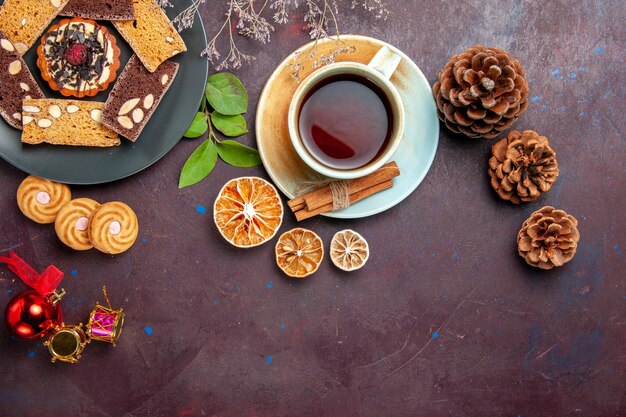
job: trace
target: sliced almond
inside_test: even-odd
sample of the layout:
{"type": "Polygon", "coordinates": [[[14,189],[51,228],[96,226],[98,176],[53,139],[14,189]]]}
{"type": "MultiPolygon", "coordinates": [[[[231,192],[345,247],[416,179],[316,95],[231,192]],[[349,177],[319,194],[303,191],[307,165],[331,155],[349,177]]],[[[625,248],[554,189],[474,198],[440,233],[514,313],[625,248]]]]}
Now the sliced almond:
{"type": "Polygon", "coordinates": [[[178,50],[173,50],[172,52],[172,56],[179,54],[181,52],[178,50]]]}
{"type": "Polygon", "coordinates": [[[22,107],[22,110],[25,112],[34,113],[38,113],[40,112],[40,108],[36,107],[37,106],[26,105],[22,107]]]}
{"type": "Polygon", "coordinates": [[[24,82],[20,82],[20,87],[22,90],[27,92],[30,91],[30,87],[25,83],[24,82]]]}
{"type": "Polygon", "coordinates": [[[14,75],[18,74],[21,70],[22,69],[22,65],[20,61],[19,60],[15,60],[9,64],[9,66],[8,70],[10,75],[14,75]]]}
{"type": "Polygon", "coordinates": [[[75,105],[71,104],[73,105],[69,105],[66,107],[66,111],[70,114],[72,114],[77,112],[81,109],[76,105],[75,105]]]}
{"type": "Polygon", "coordinates": [[[12,52],[15,50],[15,49],[12,43],[7,39],[1,39],[0,42],[0,46],[7,51],[12,52]]]}
{"type": "Polygon", "coordinates": [[[15,113],[11,116],[17,120],[21,120],[22,117],[20,113],[15,113]]]}
{"type": "Polygon", "coordinates": [[[99,123],[101,122],[102,118],[102,111],[99,109],[92,109],[90,113],[90,117],[95,121],[99,123]]]}
{"type": "Polygon", "coordinates": [[[42,128],[47,128],[51,126],[52,125],[52,121],[48,119],[43,118],[39,120],[38,119],[37,125],[42,128]]]}
{"type": "Polygon", "coordinates": [[[123,127],[129,130],[133,128],[133,126],[134,126],[132,121],[129,117],[125,116],[119,116],[117,119],[118,123],[123,127]]]}
{"type": "Polygon", "coordinates": [[[21,23],[22,26],[25,26],[27,22],[27,19],[26,18],[22,18],[21,23]]]}
{"type": "Polygon", "coordinates": [[[144,116],[144,113],[142,109],[140,108],[136,108],[134,111],[133,109],[132,118],[135,123],[138,123],[142,121],[144,116]]]}
{"type": "Polygon", "coordinates": [[[172,37],[168,36],[165,39],[167,43],[173,43],[174,39],[172,37]]]}
{"type": "Polygon", "coordinates": [[[134,98],[125,102],[121,107],[118,113],[119,116],[124,115],[128,113],[137,105],[140,100],[139,98],[134,98]]]}
{"type": "Polygon", "coordinates": [[[61,5],[61,0],[50,0],[51,5],[56,8],[59,8],[61,5]]]}
{"type": "Polygon", "coordinates": [[[168,82],[169,78],[168,74],[164,74],[161,79],[162,86],[163,85],[164,85],[168,82]]]}
{"type": "Polygon", "coordinates": [[[144,99],[143,103],[143,107],[146,109],[150,109],[154,103],[154,97],[152,94],[148,94],[144,99]]]}
{"type": "Polygon", "coordinates": [[[28,45],[25,44],[21,42],[15,42],[14,45],[15,49],[22,55],[28,50],[28,45]]]}
{"type": "Polygon", "coordinates": [[[51,105],[50,107],[49,105],[48,111],[51,116],[55,118],[57,118],[61,117],[62,112],[60,106],[56,105],[51,105]]]}
{"type": "Polygon", "coordinates": [[[34,120],[34,118],[30,116],[26,116],[26,115],[22,117],[22,124],[25,125],[26,125],[34,120]]]}

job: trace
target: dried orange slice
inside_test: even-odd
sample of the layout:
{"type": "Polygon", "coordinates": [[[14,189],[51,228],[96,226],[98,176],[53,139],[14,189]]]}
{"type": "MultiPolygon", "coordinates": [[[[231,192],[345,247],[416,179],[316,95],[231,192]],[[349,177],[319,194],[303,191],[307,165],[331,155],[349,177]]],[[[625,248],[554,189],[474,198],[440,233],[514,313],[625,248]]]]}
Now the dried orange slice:
{"type": "Polygon", "coordinates": [[[365,265],[369,257],[369,247],[367,241],[358,233],[350,229],[337,232],[334,236],[331,242],[329,255],[333,263],[339,268],[345,271],[351,271],[356,270],[365,265]]]}
{"type": "Polygon", "coordinates": [[[219,231],[226,240],[235,246],[245,248],[261,245],[271,239],[277,232],[282,222],[283,214],[283,206],[276,188],[264,179],[256,177],[239,177],[231,180],[225,184],[219,193],[214,204],[214,221],[219,231]]]}
{"type": "Polygon", "coordinates": [[[318,235],[307,229],[299,228],[295,228],[281,235],[275,247],[276,261],[280,269],[289,276],[295,278],[303,278],[312,274],[317,271],[323,258],[324,252],[322,240],[318,235]]]}

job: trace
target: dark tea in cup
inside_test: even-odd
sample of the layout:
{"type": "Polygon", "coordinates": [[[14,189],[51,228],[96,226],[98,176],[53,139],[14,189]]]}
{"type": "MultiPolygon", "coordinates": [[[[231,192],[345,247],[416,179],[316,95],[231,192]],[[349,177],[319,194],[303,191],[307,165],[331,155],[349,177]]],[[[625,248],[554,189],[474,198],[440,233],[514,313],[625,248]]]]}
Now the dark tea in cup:
{"type": "Polygon", "coordinates": [[[323,164],[334,169],[347,170],[363,167],[378,158],[385,151],[393,132],[393,117],[392,108],[386,94],[371,80],[355,74],[344,74],[332,76],[322,80],[308,92],[303,101],[298,118],[299,133],[303,144],[311,156],[323,164]]]}

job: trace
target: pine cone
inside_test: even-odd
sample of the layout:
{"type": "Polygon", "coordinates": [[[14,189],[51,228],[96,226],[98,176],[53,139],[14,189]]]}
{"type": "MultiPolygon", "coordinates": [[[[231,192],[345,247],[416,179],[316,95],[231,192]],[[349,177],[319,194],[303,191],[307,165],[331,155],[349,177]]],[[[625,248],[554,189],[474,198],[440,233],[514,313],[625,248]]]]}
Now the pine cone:
{"type": "Polygon", "coordinates": [[[516,58],[511,57],[504,50],[477,45],[462,53],[453,56],[440,73],[433,89],[437,104],[439,117],[451,131],[464,134],[472,138],[484,137],[492,139],[511,126],[525,111],[528,103],[528,84],[524,77],[524,69],[516,58]]]}
{"type": "Polygon", "coordinates": [[[501,139],[491,147],[492,156],[489,161],[489,168],[488,172],[491,178],[491,185],[501,198],[516,204],[533,201],[549,190],[559,175],[559,169],[554,150],[550,148],[548,138],[540,135],[535,131],[527,130],[521,133],[514,130],[509,133],[507,138],[501,139]]]}
{"type": "Polygon", "coordinates": [[[517,236],[518,252],[526,261],[530,265],[548,270],[556,266],[561,266],[572,259],[575,254],[580,236],[577,228],[578,222],[574,217],[563,211],[550,206],[546,206],[532,214],[523,224],[517,236]]]}

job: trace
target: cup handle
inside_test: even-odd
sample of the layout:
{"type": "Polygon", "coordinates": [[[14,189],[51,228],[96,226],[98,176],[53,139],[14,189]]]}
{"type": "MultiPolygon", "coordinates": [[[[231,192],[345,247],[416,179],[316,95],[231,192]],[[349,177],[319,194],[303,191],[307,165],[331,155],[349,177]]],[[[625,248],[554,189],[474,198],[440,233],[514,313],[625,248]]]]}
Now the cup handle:
{"type": "Polygon", "coordinates": [[[376,54],[369,63],[368,66],[373,69],[381,73],[385,78],[390,79],[393,74],[397,68],[401,60],[401,56],[392,50],[387,46],[383,46],[376,54]]]}

